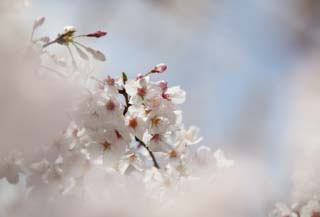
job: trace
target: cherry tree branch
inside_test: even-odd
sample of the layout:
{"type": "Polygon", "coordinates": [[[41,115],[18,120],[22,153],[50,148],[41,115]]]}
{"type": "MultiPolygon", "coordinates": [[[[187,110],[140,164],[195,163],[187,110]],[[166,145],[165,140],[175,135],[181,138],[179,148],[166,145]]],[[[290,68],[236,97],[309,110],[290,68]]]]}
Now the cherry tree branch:
{"type": "Polygon", "coordinates": [[[148,152],[150,156],[152,159],[154,166],[155,167],[158,169],[160,169],[160,167],[153,153],[145,143],[137,137],[135,135],[135,140],[141,144],[148,152]]]}
{"type": "Polygon", "coordinates": [[[122,89],[118,91],[119,93],[120,94],[124,96],[126,105],[123,112],[123,115],[127,115],[125,114],[127,113],[129,108],[131,105],[129,102],[129,97],[124,87],[123,89],[122,89]]]}
{"type": "MultiPolygon", "coordinates": [[[[140,144],[147,150],[149,154],[152,159],[154,167],[157,167],[155,168],[160,169],[160,167],[153,153],[145,143],[140,139],[136,136],[135,135],[135,140],[140,144]]],[[[118,90],[119,94],[123,95],[125,100],[126,105],[123,112],[123,115],[127,115],[125,114],[127,113],[129,108],[131,105],[129,102],[129,97],[128,93],[127,93],[125,88],[118,90]]]]}

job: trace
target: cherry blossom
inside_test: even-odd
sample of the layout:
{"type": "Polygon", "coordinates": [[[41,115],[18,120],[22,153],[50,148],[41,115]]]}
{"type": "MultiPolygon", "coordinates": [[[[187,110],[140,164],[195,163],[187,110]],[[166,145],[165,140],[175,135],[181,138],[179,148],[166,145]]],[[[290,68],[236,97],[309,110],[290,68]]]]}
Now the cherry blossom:
{"type": "MultiPolygon", "coordinates": [[[[186,100],[186,92],[178,86],[171,87],[166,80],[154,81],[154,75],[164,73],[167,69],[167,64],[161,63],[148,70],[143,74],[138,74],[132,78],[128,77],[124,71],[118,78],[105,74],[100,74],[102,79],[89,75],[95,85],[87,85],[87,80],[83,79],[85,94],[79,92],[79,99],[72,111],[68,111],[70,122],[57,139],[36,158],[29,161],[22,161],[23,157],[12,157],[0,158],[0,179],[4,178],[9,182],[16,185],[19,181],[19,176],[25,177],[26,185],[31,195],[45,198],[51,201],[61,196],[80,194],[80,187],[84,192],[84,182],[89,179],[96,171],[109,177],[126,177],[133,178],[146,189],[146,193],[149,197],[161,198],[171,190],[177,191],[181,183],[192,178],[195,170],[199,168],[196,164],[204,166],[216,160],[218,168],[224,168],[232,166],[234,162],[225,158],[222,150],[214,152],[206,146],[196,147],[202,140],[199,130],[196,126],[185,128],[180,107],[186,100]],[[48,197],[42,196],[45,191],[48,197]]],[[[85,38],[89,39],[100,38],[108,33],[99,30],[92,33],[77,35],[77,29],[72,26],[66,26],[63,31],[53,40],[46,36],[31,40],[32,45],[39,50],[39,56],[46,55],[57,65],[68,67],[69,63],[57,55],[49,52],[50,45],[59,44],[68,48],[73,67],[79,69],[78,61],[75,57],[70,47],[72,46],[78,54],[81,62],[90,60],[90,55],[96,59],[102,61],[106,59],[103,53],[82,44],[78,40],[85,38]]],[[[45,18],[39,18],[34,23],[33,30],[44,24],[45,18]]],[[[90,186],[95,184],[90,182],[90,186]]]]}

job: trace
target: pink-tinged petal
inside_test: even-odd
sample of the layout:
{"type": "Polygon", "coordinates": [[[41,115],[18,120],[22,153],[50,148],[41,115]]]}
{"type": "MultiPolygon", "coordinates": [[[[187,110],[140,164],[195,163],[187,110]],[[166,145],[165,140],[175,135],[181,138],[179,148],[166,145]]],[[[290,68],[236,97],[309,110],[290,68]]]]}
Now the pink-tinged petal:
{"type": "Polygon", "coordinates": [[[94,37],[99,38],[104,36],[107,35],[107,32],[104,32],[99,30],[93,33],[86,34],[85,36],[90,37],[94,37]]]}
{"type": "Polygon", "coordinates": [[[167,69],[167,65],[163,63],[159,63],[161,64],[158,64],[149,72],[154,73],[162,73],[166,71],[167,69]]]}
{"type": "Polygon", "coordinates": [[[76,49],[80,57],[85,60],[89,60],[89,59],[88,55],[77,46],[75,46],[76,49]]]}
{"type": "Polygon", "coordinates": [[[144,78],[144,75],[143,74],[139,74],[136,76],[136,80],[140,80],[144,78]]]}
{"type": "Polygon", "coordinates": [[[87,47],[85,48],[87,52],[91,53],[94,58],[101,61],[105,61],[106,59],[105,55],[101,52],[97,50],[95,50],[89,47],[87,47]]]}
{"type": "Polygon", "coordinates": [[[157,84],[161,89],[162,91],[166,91],[168,88],[168,83],[166,81],[162,80],[160,81],[158,81],[157,84]]]}

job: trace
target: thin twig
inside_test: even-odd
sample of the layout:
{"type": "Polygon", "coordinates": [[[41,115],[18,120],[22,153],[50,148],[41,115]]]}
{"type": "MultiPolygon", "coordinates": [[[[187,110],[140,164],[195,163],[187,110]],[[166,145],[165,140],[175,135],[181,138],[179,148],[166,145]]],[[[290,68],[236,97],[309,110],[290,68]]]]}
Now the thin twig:
{"type": "MultiPolygon", "coordinates": [[[[135,135],[135,140],[141,144],[148,152],[149,154],[152,159],[154,167],[157,167],[155,168],[160,169],[160,167],[153,153],[145,143],[140,139],[136,136],[135,135]]],[[[126,114],[128,110],[131,105],[129,102],[129,97],[128,93],[127,93],[125,88],[124,88],[120,90],[119,89],[119,94],[120,94],[124,96],[126,105],[124,111],[123,110],[123,115],[125,115],[126,114]]]]}
{"type": "Polygon", "coordinates": [[[152,159],[154,166],[155,167],[158,169],[160,169],[160,167],[153,153],[145,143],[137,137],[135,135],[135,140],[141,144],[148,152],[152,159]]]}
{"type": "Polygon", "coordinates": [[[129,108],[131,105],[129,102],[129,97],[125,89],[124,88],[118,91],[118,92],[124,96],[126,105],[123,112],[123,115],[127,115],[125,114],[127,113],[129,108]]]}

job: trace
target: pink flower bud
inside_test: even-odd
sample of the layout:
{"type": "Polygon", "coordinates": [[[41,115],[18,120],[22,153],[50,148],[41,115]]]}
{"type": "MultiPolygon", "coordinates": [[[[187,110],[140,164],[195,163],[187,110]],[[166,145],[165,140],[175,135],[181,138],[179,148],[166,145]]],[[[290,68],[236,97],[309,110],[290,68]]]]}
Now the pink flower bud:
{"type": "Polygon", "coordinates": [[[166,81],[162,80],[160,81],[158,81],[157,84],[162,90],[162,91],[166,91],[168,87],[168,85],[166,81]]]}
{"type": "Polygon", "coordinates": [[[136,77],[136,79],[137,81],[143,79],[144,77],[144,75],[142,74],[138,74],[136,77]]]}
{"type": "Polygon", "coordinates": [[[162,92],[162,97],[167,100],[171,101],[170,96],[169,94],[164,92],[163,94],[162,92]]]}
{"type": "Polygon", "coordinates": [[[90,37],[94,37],[99,38],[106,35],[107,33],[108,32],[104,32],[99,30],[93,33],[86,34],[85,36],[90,37]]]}
{"type": "Polygon", "coordinates": [[[166,71],[167,67],[167,65],[163,63],[161,63],[157,65],[149,72],[154,73],[162,73],[166,71]]]}

